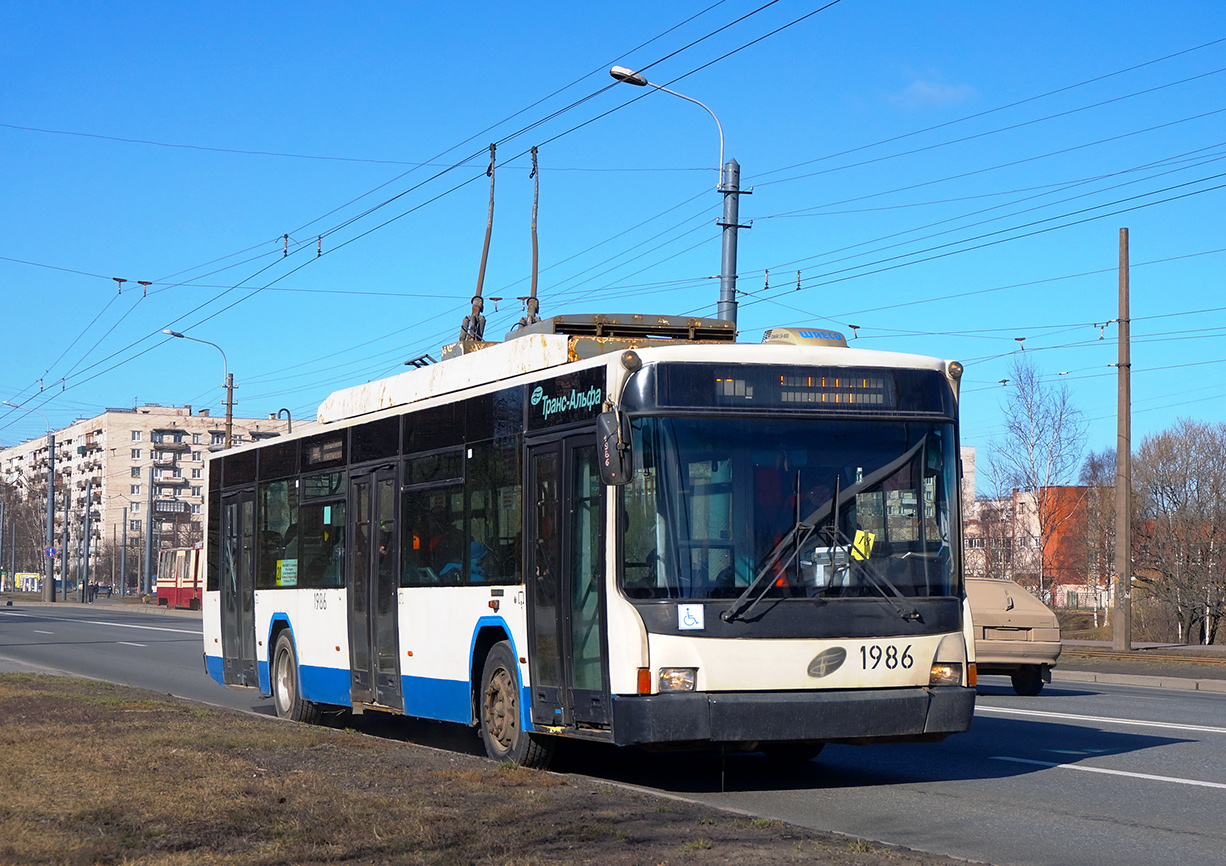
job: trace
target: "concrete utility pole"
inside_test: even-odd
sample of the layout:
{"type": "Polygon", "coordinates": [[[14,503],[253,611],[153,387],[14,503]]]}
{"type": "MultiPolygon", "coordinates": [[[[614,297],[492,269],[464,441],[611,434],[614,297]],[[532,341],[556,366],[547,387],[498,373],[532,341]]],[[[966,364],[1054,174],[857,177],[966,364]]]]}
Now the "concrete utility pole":
{"type": "Polygon", "coordinates": [[[47,492],[46,535],[45,565],[46,577],[43,595],[45,601],[55,601],[54,576],[54,557],[49,553],[54,545],[54,513],[55,449],[55,438],[53,433],[48,432],[48,469],[47,492]]]}
{"type": "Polygon", "coordinates": [[[736,280],[737,276],[737,233],[740,226],[738,222],[739,212],[739,197],[742,193],[739,187],[739,165],[735,159],[729,159],[722,168],[722,181],[718,191],[724,195],[723,218],[718,224],[722,230],[720,293],[717,308],[717,319],[731,321],[735,327],[737,320],[736,280]]]}
{"type": "Polygon", "coordinates": [[[1131,651],[1131,444],[1129,276],[1129,255],[1128,228],[1120,228],[1119,241],[1118,362],[1117,370],[1118,384],[1116,469],[1115,490],[1115,557],[1113,583],[1113,650],[1118,651],[1131,651]]]}
{"type": "Polygon", "coordinates": [[[64,602],[68,601],[69,586],[67,580],[69,572],[69,523],[68,516],[70,512],[70,490],[66,484],[64,491],[63,500],[63,510],[64,518],[61,536],[60,561],[60,572],[62,581],[64,602]]]}
{"type": "Polygon", "coordinates": [[[170,329],[163,329],[162,333],[175,338],[185,339],[209,345],[215,348],[221,353],[223,360],[223,386],[226,390],[225,443],[225,448],[229,449],[232,444],[232,411],[234,403],[233,396],[233,391],[235,387],[233,383],[233,375],[228,372],[228,359],[223,349],[216,343],[187,335],[170,329]]]}
{"type": "Polygon", "coordinates": [[[149,487],[147,493],[147,507],[145,519],[145,533],[144,556],[142,584],[142,592],[148,593],[152,592],[151,570],[153,553],[153,535],[154,503],[153,490],[155,468],[151,465],[149,469],[149,487]]]}
{"type": "Polygon", "coordinates": [[[89,562],[90,552],[92,508],[92,479],[87,481],[85,491],[85,500],[83,522],[82,557],[80,596],[80,603],[87,603],[89,599],[88,589],[90,573],[90,566],[89,562]]]}
{"type": "Polygon", "coordinates": [[[226,407],[224,441],[226,450],[232,446],[232,412],[234,404],[233,395],[234,386],[233,381],[233,374],[227,372],[225,385],[226,389],[226,407]]]}
{"type": "Polygon", "coordinates": [[[126,591],[127,583],[126,579],[128,538],[127,540],[128,522],[128,510],[126,506],[122,508],[122,544],[120,556],[120,598],[126,596],[126,591]]]}
{"type": "Polygon", "coordinates": [[[739,190],[739,164],[733,159],[724,162],[724,138],[721,124],[716,114],[706,105],[698,100],[649,81],[641,74],[621,66],[615,66],[610,69],[610,75],[618,81],[642,87],[650,87],[670,94],[697,105],[706,110],[716,123],[720,139],[719,183],[716,190],[724,195],[722,219],[717,223],[722,230],[720,293],[717,308],[717,318],[737,324],[736,281],[737,253],[737,229],[749,227],[739,225],[739,196],[752,192],[739,190]]]}

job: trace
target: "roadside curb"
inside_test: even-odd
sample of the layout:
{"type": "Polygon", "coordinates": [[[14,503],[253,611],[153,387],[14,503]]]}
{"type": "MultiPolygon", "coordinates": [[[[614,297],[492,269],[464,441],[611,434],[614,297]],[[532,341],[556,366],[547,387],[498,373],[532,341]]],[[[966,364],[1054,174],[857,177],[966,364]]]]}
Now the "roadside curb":
{"type": "Polygon", "coordinates": [[[0,607],[5,607],[5,599],[14,602],[6,606],[16,609],[24,608],[61,609],[67,608],[76,609],[91,609],[101,611],[125,612],[127,611],[148,613],[164,616],[201,618],[201,610],[180,609],[128,600],[117,597],[113,599],[100,599],[86,605],[75,600],[51,602],[29,599],[8,599],[4,596],[0,596],[0,607]]]}
{"type": "Polygon", "coordinates": [[[1226,694],[1226,680],[1184,678],[1105,673],[1089,671],[1063,671],[1057,670],[1052,672],[1053,682],[1075,682],[1141,686],[1145,687],[1222,693],[1226,694]]]}

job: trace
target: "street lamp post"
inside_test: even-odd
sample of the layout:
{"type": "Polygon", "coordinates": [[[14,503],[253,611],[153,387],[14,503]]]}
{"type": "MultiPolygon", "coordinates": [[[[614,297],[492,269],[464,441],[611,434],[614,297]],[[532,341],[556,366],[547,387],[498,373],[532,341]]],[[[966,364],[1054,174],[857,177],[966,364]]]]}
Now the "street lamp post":
{"type": "Polygon", "coordinates": [[[610,69],[610,75],[619,81],[637,86],[649,86],[695,104],[707,111],[716,122],[720,138],[720,179],[716,190],[724,195],[722,220],[718,223],[722,230],[720,293],[716,317],[736,324],[737,316],[736,285],[737,255],[737,230],[743,226],[739,226],[739,196],[750,192],[739,190],[739,165],[734,158],[724,162],[724,138],[721,123],[713,111],[706,105],[698,100],[649,81],[642,75],[622,66],[615,66],[610,69]]]}
{"type": "Polygon", "coordinates": [[[48,449],[47,505],[46,514],[46,541],[45,560],[46,575],[43,588],[43,600],[55,602],[54,574],[54,558],[50,552],[54,545],[54,489],[55,467],[55,438],[49,421],[45,415],[39,411],[15,404],[8,401],[3,401],[4,405],[41,416],[46,424],[48,449]]]}
{"type": "Polygon", "coordinates": [[[170,329],[163,329],[162,333],[166,334],[172,337],[185,339],[213,346],[221,353],[223,360],[223,386],[226,390],[226,397],[225,404],[226,410],[225,421],[224,448],[229,449],[232,443],[232,423],[233,391],[234,387],[232,374],[228,373],[228,362],[225,354],[221,347],[209,341],[189,336],[170,329]]]}

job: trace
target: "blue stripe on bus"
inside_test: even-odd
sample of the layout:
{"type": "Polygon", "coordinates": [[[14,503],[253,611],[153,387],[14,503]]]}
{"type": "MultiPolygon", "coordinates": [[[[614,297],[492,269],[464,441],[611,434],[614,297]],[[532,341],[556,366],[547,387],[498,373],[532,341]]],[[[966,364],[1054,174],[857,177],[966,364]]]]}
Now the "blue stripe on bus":
{"type": "Polygon", "coordinates": [[[406,715],[443,721],[449,721],[467,725],[471,723],[471,698],[469,682],[419,677],[401,676],[406,715]]]}
{"type": "Polygon", "coordinates": [[[218,656],[205,655],[205,665],[207,674],[220,684],[224,685],[224,663],[222,657],[218,656]]]}
{"type": "MultiPolygon", "coordinates": [[[[403,676],[402,681],[406,715],[467,725],[471,724],[470,686],[468,682],[417,677],[403,676]]],[[[350,670],[315,666],[303,666],[298,670],[303,698],[316,702],[339,706],[351,706],[351,679],[350,670]]],[[[221,656],[205,656],[207,674],[219,683],[224,685],[224,662],[221,656]]],[[[525,709],[522,720],[525,731],[535,729],[526,710],[530,705],[531,695],[529,687],[521,687],[521,707],[525,709]]],[[[268,676],[268,665],[261,663],[261,680],[266,683],[268,676]]]]}
{"type": "MultiPolygon", "coordinates": [[[[468,725],[472,723],[471,684],[467,681],[408,676],[401,676],[405,715],[468,725]]],[[[302,697],[313,702],[347,707],[351,706],[351,673],[348,669],[303,665],[299,664],[299,685],[302,697]]],[[[472,644],[474,649],[478,632],[485,626],[498,626],[506,635],[513,652],[518,658],[518,651],[508,625],[501,617],[482,616],[475,625],[472,644]]],[[[524,685],[521,671],[521,725],[523,730],[535,730],[530,717],[531,691],[524,685]]],[[[261,693],[271,694],[270,667],[268,661],[259,661],[257,665],[261,693]]],[[[214,679],[224,684],[224,665],[221,657],[206,657],[206,668],[214,679]]],[[[268,636],[280,623],[288,627],[297,648],[292,622],[284,612],[276,612],[270,619],[268,636]]]]}
{"type": "Polygon", "coordinates": [[[312,702],[344,706],[351,706],[351,675],[348,669],[313,666],[300,666],[299,671],[300,686],[303,698],[312,702]]]}

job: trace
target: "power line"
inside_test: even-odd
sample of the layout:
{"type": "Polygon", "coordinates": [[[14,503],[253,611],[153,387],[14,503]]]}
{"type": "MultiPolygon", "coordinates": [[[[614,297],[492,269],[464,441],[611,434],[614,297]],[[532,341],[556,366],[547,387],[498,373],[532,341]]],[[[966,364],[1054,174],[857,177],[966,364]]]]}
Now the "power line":
{"type": "MultiPolygon", "coordinates": [[[[1226,154],[1205,158],[1192,165],[1185,165],[1081,193],[988,218],[890,244],[828,261],[826,266],[902,247],[999,221],[1097,195],[1107,192],[1202,166],[1226,158],[1226,154]]],[[[903,230],[875,239],[854,244],[806,259],[824,258],[840,252],[899,237],[943,225],[964,220],[1027,201],[1038,196],[1033,196],[944,219],[922,226],[903,230]]],[[[1079,183],[1064,188],[1083,185],[1079,183]]]]}
{"type": "Polygon", "coordinates": [[[836,158],[920,135],[1014,108],[1131,72],[1187,54],[1226,42],[1226,36],[1138,64],[1098,76],[1000,106],[924,128],[802,162],[760,173],[757,177],[762,177],[836,158]]]}
{"type": "Polygon", "coordinates": [[[1192,184],[1226,177],[1224,173],[1121,199],[970,237],[822,274],[808,279],[805,289],[816,288],[935,260],[956,254],[963,253],[1071,227],[1077,225],[1222,189],[1226,184],[1222,184],[1079,219],[1059,225],[1042,228],[1003,238],[997,236],[1104,208],[1182,188],[1192,184]],[[912,256],[924,257],[897,264],[898,259],[912,256]],[[874,268],[865,272],[848,275],[848,271],[856,271],[864,268],[874,268]],[[974,244],[961,249],[949,251],[947,247],[974,244]]]}

